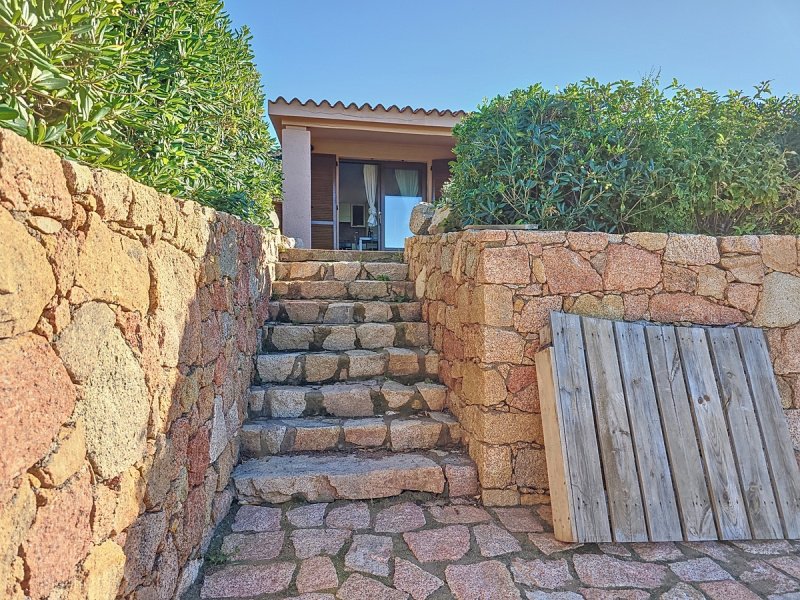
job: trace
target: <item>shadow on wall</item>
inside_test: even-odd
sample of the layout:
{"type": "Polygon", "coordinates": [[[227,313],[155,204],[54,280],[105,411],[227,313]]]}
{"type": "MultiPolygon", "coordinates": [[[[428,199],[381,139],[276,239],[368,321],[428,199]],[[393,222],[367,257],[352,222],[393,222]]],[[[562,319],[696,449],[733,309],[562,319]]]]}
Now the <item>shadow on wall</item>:
{"type": "Polygon", "coordinates": [[[266,317],[278,239],[277,235],[188,201],[178,201],[109,171],[95,171],[61,159],[9,132],[0,130],[0,438],[4,443],[0,467],[0,594],[4,598],[168,599],[176,597],[193,582],[215,525],[225,516],[233,496],[226,486],[238,457],[238,433],[245,414],[259,327],[266,317]]]}

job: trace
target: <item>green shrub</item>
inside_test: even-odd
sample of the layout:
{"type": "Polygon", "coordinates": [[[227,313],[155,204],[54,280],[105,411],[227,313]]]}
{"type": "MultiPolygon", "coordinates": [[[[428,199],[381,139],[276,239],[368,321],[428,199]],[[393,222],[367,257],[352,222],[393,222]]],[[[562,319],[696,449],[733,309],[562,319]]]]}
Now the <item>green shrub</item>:
{"type": "Polygon", "coordinates": [[[538,223],[542,228],[618,232],[637,230],[695,232],[717,234],[763,232],[800,233],[800,97],[774,97],[765,83],[750,97],[734,91],[723,97],[713,92],[683,87],[676,82],[663,89],[657,79],[645,79],[638,85],[627,81],[605,84],[589,79],[553,93],[537,85],[486,102],[455,127],[456,145],[452,181],[444,201],[451,204],[463,224],[509,224],[538,223]]]}
{"type": "Polygon", "coordinates": [[[234,31],[220,0],[5,0],[0,8],[0,125],[13,130],[72,159],[125,172],[134,179],[168,193],[198,201],[266,225],[273,197],[279,193],[280,179],[275,140],[270,135],[264,117],[264,96],[254,63],[248,30],[234,31]]]}

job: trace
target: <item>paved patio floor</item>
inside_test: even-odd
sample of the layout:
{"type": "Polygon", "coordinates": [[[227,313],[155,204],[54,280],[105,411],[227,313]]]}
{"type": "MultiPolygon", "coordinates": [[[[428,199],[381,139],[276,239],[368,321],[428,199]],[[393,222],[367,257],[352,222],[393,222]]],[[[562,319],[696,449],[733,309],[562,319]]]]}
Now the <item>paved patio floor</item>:
{"type": "Polygon", "coordinates": [[[301,598],[305,600],[456,599],[460,600],[551,599],[680,599],[709,598],[725,600],[756,598],[800,598],[800,543],[787,541],[568,545],[553,540],[549,507],[483,509],[479,506],[408,494],[380,501],[321,504],[290,503],[264,507],[234,506],[222,530],[212,544],[200,583],[186,595],[190,598],[301,598]]]}

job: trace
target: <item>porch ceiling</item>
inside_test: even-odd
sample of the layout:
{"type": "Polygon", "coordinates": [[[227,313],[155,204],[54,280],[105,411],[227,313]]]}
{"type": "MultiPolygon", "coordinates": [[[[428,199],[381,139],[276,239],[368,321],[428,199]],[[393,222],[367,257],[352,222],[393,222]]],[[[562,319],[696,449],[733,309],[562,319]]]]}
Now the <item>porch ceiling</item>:
{"type": "Polygon", "coordinates": [[[410,145],[424,144],[441,146],[447,148],[452,148],[454,141],[452,135],[449,131],[445,132],[404,132],[368,129],[338,128],[322,126],[313,126],[309,127],[311,134],[312,144],[316,141],[334,141],[372,143],[386,143],[410,145]]]}

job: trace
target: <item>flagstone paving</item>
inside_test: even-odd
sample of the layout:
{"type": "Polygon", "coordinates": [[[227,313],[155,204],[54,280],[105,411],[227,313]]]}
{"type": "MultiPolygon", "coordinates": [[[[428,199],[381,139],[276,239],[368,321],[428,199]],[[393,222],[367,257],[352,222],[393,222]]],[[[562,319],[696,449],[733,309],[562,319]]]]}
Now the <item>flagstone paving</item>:
{"type": "Polygon", "coordinates": [[[800,541],[615,544],[564,544],[553,539],[549,506],[487,509],[464,500],[435,498],[431,495],[407,493],[393,498],[370,502],[350,501],[311,504],[296,502],[264,507],[234,506],[210,547],[202,578],[184,599],[333,600],[528,600],[694,599],[733,600],[757,598],[800,600],[800,541]]]}

